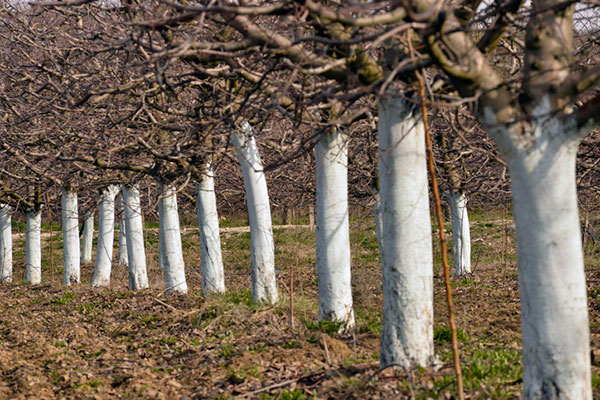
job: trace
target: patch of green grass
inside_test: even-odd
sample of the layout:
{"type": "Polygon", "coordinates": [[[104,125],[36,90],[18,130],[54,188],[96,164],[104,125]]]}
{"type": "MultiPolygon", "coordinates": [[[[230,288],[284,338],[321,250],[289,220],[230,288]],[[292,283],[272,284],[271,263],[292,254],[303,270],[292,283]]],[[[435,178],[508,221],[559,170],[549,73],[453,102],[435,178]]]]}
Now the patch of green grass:
{"type": "MultiPolygon", "coordinates": [[[[492,398],[496,399],[511,398],[520,391],[520,385],[522,378],[521,359],[520,354],[517,350],[501,348],[491,348],[487,349],[477,349],[469,354],[463,354],[462,371],[465,391],[480,391],[480,398],[492,398]]],[[[453,394],[456,390],[455,376],[451,374],[434,378],[432,387],[419,390],[417,394],[417,399],[443,398],[439,396],[448,391],[453,394]]],[[[428,374],[427,370],[421,373],[428,374]]]]}
{"type": "Polygon", "coordinates": [[[148,385],[141,385],[138,390],[137,392],[137,396],[142,396],[143,392],[148,389],[148,385]]]}
{"type": "Polygon", "coordinates": [[[223,227],[234,227],[247,226],[248,224],[248,219],[246,215],[238,215],[236,216],[230,216],[225,218],[220,221],[220,226],[223,227]]]}
{"type": "MultiPolygon", "coordinates": [[[[451,333],[451,329],[447,326],[443,325],[439,325],[434,327],[434,341],[439,342],[437,343],[451,342],[452,338],[451,333]]],[[[457,338],[459,342],[465,343],[468,339],[466,333],[461,329],[457,329],[457,338]]]]}
{"type": "Polygon", "coordinates": [[[249,251],[251,246],[250,237],[250,233],[248,232],[239,233],[233,234],[229,237],[227,241],[222,242],[222,246],[223,250],[234,250],[237,252],[244,250],[249,251]]]}
{"type": "Polygon", "coordinates": [[[80,305],[75,308],[80,312],[87,314],[96,315],[99,311],[99,309],[97,305],[93,303],[88,302],[80,305]]]}
{"type": "Polygon", "coordinates": [[[159,240],[159,235],[153,232],[149,232],[143,236],[145,236],[145,238],[144,239],[146,243],[146,246],[153,246],[158,244],[159,240]]]}
{"type": "Polygon", "coordinates": [[[145,223],[145,229],[159,229],[159,221],[154,221],[146,220],[145,223]]]}
{"type": "Polygon", "coordinates": [[[592,388],[595,389],[600,389],[600,378],[596,373],[592,373],[592,388]]]}
{"type": "Polygon", "coordinates": [[[471,286],[475,284],[475,280],[470,278],[464,278],[458,281],[451,281],[451,285],[453,288],[460,287],[467,287],[471,286]]]}
{"type": "Polygon", "coordinates": [[[239,384],[245,381],[248,377],[253,377],[257,379],[261,379],[262,377],[263,367],[256,365],[252,365],[250,366],[243,367],[238,370],[231,369],[227,371],[227,375],[230,381],[235,384],[239,384]]]}
{"type": "Polygon", "coordinates": [[[220,349],[220,355],[225,358],[227,358],[231,356],[236,352],[232,343],[226,343],[222,345],[220,349]]]}
{"type": "Polygon", "coordinates": [[[338,333],[342,325],[342,321],[334,321],[323,320],[319,321],[302,321],[308,330],[315,331],[319,331],[327,334],[331,336],[338,333]]]}
{"type": "Polygon", "coordinates": [[[293,390],[284,390],[276,394],[262,393],[259,398],[262,400],[270,400],[274,399],[285,400],[307,400],[308,398],[305,394],[304,389],[295,389],[293,390]]]}
{"type": "Polygon", "coordinates": [[[521,358],[519,351],[512,349],[495,348],[493,349],[476,349],[469,357],[463,372],[465,379],[465,387],[475,389],[485,386],[490,388],[489,394],[496,398],[506,395],[504,386],[518,383],[522,379],[521,358]]]}
{"type": "Polygon", "coordinates": [[[62,348],[66,347],[66,343],[62,342],[56,342],[55,341],[54,346],[58,348],[62,348]]]}
{"type": "Polygon", "coordinates": [[[176,344],[178,340],[177,338],[173,336],[169,336],[169,337],[162,338],[160,339],[160,343],[163,345],[172,345],[176,344]]]}
{"type": "MultiPolygon", "coordinates": [[[[265,350],[268,346],[266,342],[261,344],[257,344],[253,346],[248,346],[246,347],[246,351],[251,354],[258,354],[265,350]]],[[[292,341],[284,343],[282,346],[284,348],[291,348],[296,347],[298,343],[292,340],[292,341]],[[294,343],[295,342],[295,345],[291,345],[294,343]]]]}
{"type": "Polygon", "coordinates": [[[189,240],[183,240],[182,243],[182,248],[185,250],[194,247],[199,247],[200,245],[201,244],[197,241],[189,240]]]}
{"type": "Polygon", "coordinates": [[[596,299],[600,298],[600,288],[589,288],[588,293],[588,297],[595,299],[596,299]]]}
{"type": "Polygon", "coordinates": [[[51,301],[51,304],[55,306],[62,305],[66,305],[72,302],[75,298],[75,293],[71,291],[65,291],[60,297],[51,301]]]}
{"type": "Polygon", "coordinates": [[[252,298],[251,289],[244,289],[242,290],[237,290],[227,291],[225,294],[225,300],[229,303],[239,305],[244,305],[251,309],[255,305],[252,298]]]}
{"type": "Polygon", "coordinates": [[[382,315],[378,312],[362,312],[357,310],[357,317],[358,323],[357,329],[359,333],[366,333],[377,334],[377,335],[381,334],[382,324],[382,315]]]}
{"type": "Polygon", "coordinates": [[[291,341],[286,342],[281,345],[281,347],[285,349],[289,349],[294,348],[298,346],[298,341],[294,340],[289,340],[291,341]]]}
{"type": "Polygon", "coordinates": [[[161,316],[158,314],[153,313],[151,314],[141,315],[138,317],[139,321],[142,325],[146,327],[155,325],[153,323],[161,320],[161,316]]]}
{"type": "Polygon", "coordinates": [[[86,354],[83,357],[83,358],[88,359],[100,356],[101,355],[106,353],[106,349],[101,349],[97,351],[92,353],[86,354]]]}

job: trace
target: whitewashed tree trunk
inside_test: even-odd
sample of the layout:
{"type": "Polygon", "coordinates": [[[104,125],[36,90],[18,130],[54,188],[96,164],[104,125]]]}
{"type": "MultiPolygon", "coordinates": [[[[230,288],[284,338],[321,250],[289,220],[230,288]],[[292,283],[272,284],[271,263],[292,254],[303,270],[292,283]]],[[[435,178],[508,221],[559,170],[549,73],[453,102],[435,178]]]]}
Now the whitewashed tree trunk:
{"type": "Polygon", "coordinates": [[[40,284],[42,275],[41,256],[41,210],[36,211],[30,210],[26,214],[26,258],[25,281],[34,284],[40,284]]]}
{"type": "Polygon", "coordinates": [[[375,193],[376,200],[374,204],[373,203],[373,208],[375,224],[375,228],[378,246],[381,260],[383,259],[383,235],[382,230],[383,228],[380,197],[379,198],[379,193],[375,193]]]}
{"type": "Polygon", "coordinates": [[[432,243],[423,123],[418,106],[393,98],[382,98],[379,105],[379,174],[382,224],[383,260],[382,258],[384,308],[380,360],[382,366],[397,364],[406,368],[416,366],[429,366],[435,361],[433,342],[433,276],[432,243]]]}
{"type": "Polygon", "coordinates": [[[12,237],[12,209],[9,205],[2,204],[0,207],[0,258],[1,256],[0,265],[1,271],[0,275],[2,282],[13,282],[13,265],[12,254],[13,250],[12,237]]]}
{"type": "Polygon", "coordinates": [[[451,212],[453,251],[454,266],[456,275],[460,276],[471,273],[471,255],[470,228],[467,207],[467,198],[463,192],[450,192],[445,196],[450,206],[451,212]]]}
{"type": "Polygon", "coordinates": [[[128,260],[129,272],[129,288],[133,290],[138,290],[148,288],[148,283],[143,231],[143,224],[141,210],[139,191],[133,186],[122,185],[122,190],[124,213],[128,260]]]}
{"type": "Polygon", "coordinates": [[[79,233],[78,208],[77,194],[63,187],[62,192],[62,220],[63,242],[63,284],[67,286],[76,283],[80,283],[80,256],[79,233]]]}
{"type": "Polygon", "coordinates": [[[118,261],[118,265],[128,265],[127,247],[126,230],[125,224],[124,215],[120,218],[119,227],[119,238],[118,261]]]}
{"type": "Polygon", "coordinates": [[[84,223],[83,230],[83,235],[81,247],[81,263],[91,263],[92,261],[93,242],[94,228],[94,216],[91,210],[85,213],[84,223]]]}
{"type": "Polygon", "coordinates": [[[160,229],[160,225],[162,224],[161,219],[161,215],[164,215],[163,207],[164,203],[160,201],[158,202],[159,227],[159,270],[163,272],[164,277],[165,262],[164,256],[165,258],[165,251],[164,247],[165,243],[164,233],[163,229],[160,229]]]}
{"type": "Polygon", "coordinates": [[[161,187],[161,197],[159,201],[159,224],[160,236],[159,241],[162,241],[160,246],[163,269],[164,279],[167,292],[187,293],[187,286],[185,274],[185,269],[183,257],[179,219],[176,193],[174,187],[164,183],[161,187]]]}
{"type": "Polygon", "coordinates": [[[243,121],[242,126],[242,132],[237,132],[232,135],[232,140],[236,148],[237,156],[242,169],[246,193],[251,235],[251,265],[252,297],[255,302],[277,303],[278,299],[275,272],[274,242],[273,238],[271,214],[267,186],[261,159],[249,123],[243,121]]]}
{"type": "Polygon", "coordinates": [[[94,270],[91,285],[96,287],[101,286],[108,286],[110,282],[110,277],[112,266],[114,239],[115,211],[115,198],[118,192],[119,187],[115,185],[107,188],[102,192],[99,207],[98,236],[96,256],[94,270]]]}
{"type": "Polygon", "coordinates": [[[511,151],[503,151],[510,170],[516,231],[523,343],[523,399],[591,399],[590,344],[586,286],[576,190],[575,167],[578,137],[573,131],[575,125],[551,118],[552,114],[550,106],[542,101],[541,108],[534,113],[531,132],[517,132],[524,137],[524,142],[513,144],[511,151]]]}
{"type": "Polygon", "coordinates": [[[206,165],[204,178],[197,184],[197,210],[201,243],[201,260],[202,290],[205,295],[213,293],[221,293],[225,291],[224,273],[221,250],[219,224],[214,185],[214,178],[213,171],[210,165],[206,165]]]}
{"type": "Polygon", "coordinates": [[[347,138],[335,129],[323,136],[316,144],[316,200],[317,204],[316,237],[316,266],[318,277],[319,309],[319,319],[341,322],[340,331],[349,331],[354,325],[354,317],[352,305],[351,266],[348,213],[347,160],[347,138]]]}

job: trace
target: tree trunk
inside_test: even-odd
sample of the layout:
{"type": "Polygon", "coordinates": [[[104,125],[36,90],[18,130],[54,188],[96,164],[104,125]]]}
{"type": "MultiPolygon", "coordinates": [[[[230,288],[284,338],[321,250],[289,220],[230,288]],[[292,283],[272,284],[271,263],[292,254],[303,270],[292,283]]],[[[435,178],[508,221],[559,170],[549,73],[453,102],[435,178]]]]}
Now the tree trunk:
{"type": "Polygon", "coordinates": [[[93,240],[94,228],[94,217],[93,213],[90,209],[89,211],[85,213],[83,232],[82,244],[81,249],[81,263],[91,263],[92,261],[93,240]]]}
{"type": "Polygon", "coordinates": [[[124,216],[124,214],[120,217],[119,226],[119,239],[118,260],[118,264],[127,266],[128,264],[127,246],[126,231],[124,216]]]}
{"type": "Polygon", "coordinates": [[[63,187],[62,192],[62,220],[63,242],[63,285],[69,285],[80,282],[80,257],[79,234],[78,207],[77,194],[63,187]]]}
{"type": "Polygon", "coordinates": [[[123,196],[121,193],[120,201],[120,205],[122,209],[121,217],[119,221],[119,241],[118,260],[118,264],[121,265],[127,266],[128,264],[127,246],[125,218],[125,214],[123,196]]]}
{"type": "Polygon", "coordinates": [[[379,107],[379,175],[382,222],[382,246],[384,250],[382,259],[384,308],[381,343],[381,366],[397,364],[405,368],[420,366],[430,366],[434,362],[433,333],[433,276],[432,243],[423,123],[419,109],[414,104],[406,103],[397,98],[382,98],[379,107]]]}
{"type": "Polygon", "coordinates": [[[148,288],[148,282],[146,264],[146,259],[144,245],[143,226],[139,191],[133,186],[123,185],[122,190],[126,236],[129,271],[129,288],[133,290],[138,290],[148,288]]]}
{"type": "Polygon", "coordinates": [[[34,284],[41,284],[41,210],[35,211],[29,210],[26,215],[26,258],[25,281],[34,284]]]}
{"type": "Polygon", "coordinates": [[[318,276],[319,310],[319,319],[341,322],[340,331],[349,331],[354,325],[354,317],[352,305],[351,266],[348,213],[347,162],[347,138],[335,129],[322,137],[316,144],[316,199],[317,203],[316,240],[316,268],[318,276]]]}
{"type": "Polygon", "coordinates": [[[459,276],[471,273],[471,255],[470,228],[467,209],[467,200],[465,194],[461,192],[452,192],[446,195],[451,209],[452,232],[453,248],[453,253],[455,273],[459,276]]]}
{"type": "Polygon", "coordinates": [[[12,208],[7,205],[0,205],[0,258],[1,256],[0,265],[1,270],[0,277],[3,282],[12,282],[13,278],[13,267],[12,254],[13,250],[12,239],[12,208]]]}
{"type": "Polygon", "coordinates": [[[373,204],[373,208],[375,223],[375,228],[378,246],[380,255],[380,259],[383,260],[383,242],[382,225],[383,225],[382,221],[381,204],[378,192],[375,196],[377,201],[373,204]]]}
{"type": "Polygon", "coordinates": [[[271,213],[266,181],[259,153],[250,126],[246,121],[242,123],[242,132],[237,132],[232,135],[232,140],[236,148],[237,156],[242,168],[243,175],[247,198],[248,214],[251,233],[251,265],[252,297],[255,302],[276,303],[278,299],[275,272],[274,243],[273,239],[271,213]]]}
{"type": "MultiPolygon", "coordinates": [[[[523,399],[591,399],[590,345],[586,288],[576,192],[575,165],[577,144],[575,140],[565,142],[564,137],[569,128],[558,121],[543,121],[545,129],[556,129],[543,134],[546,140],[539,140],[532,146],[514,151],[506,157],[512,179],[513,205],[515,218],[521,304],[521,315],[523,342],[523,399]]],[[[532,132],[531,137],[539,136],[538,132],[532,132]]]]}
{"type": "Polygon", "coordinates": [[[119,189],[119,186],[111,186],[102,191],[99,207],[98,238],[95,264],[92,279],[92,286],[108,286],[110,282],[110,278],[112,263],[114,240],[115,199],[119,189]]]}
{"type": "Polygon", "coordinates": [[[214,175],[211,167],[207,164],[204,178],[197,186],[197,209],[201,242],[201,258],[202,290],[205,295],[213,293],[221,293],[225,291],[224,273],[222,259],[219,228],[219,224],[214,187],[214,175]]]}
{"type": "Polygon", "coordinates": [[[165,285],[168,293],[174,292],[187,293],[187,286],[185,274],[185,269],[183,257],[179,219],[175,188],[167,184],[161,184],[161,197],[159,201],[159,224],[160,236],[159,241],[162,241],[159,247],[162,252],[160,257],[163,264],[163,270],[165,285]]]}

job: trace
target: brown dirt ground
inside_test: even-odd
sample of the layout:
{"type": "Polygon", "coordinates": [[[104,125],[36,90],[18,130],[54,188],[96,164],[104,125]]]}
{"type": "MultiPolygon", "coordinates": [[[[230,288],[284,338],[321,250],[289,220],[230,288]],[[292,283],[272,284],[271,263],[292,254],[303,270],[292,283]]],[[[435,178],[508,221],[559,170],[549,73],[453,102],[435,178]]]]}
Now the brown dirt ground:
{"type": "MultiPolygon", "coordinates": [[[[92,265],[82,267],[83,284],[68,288],[59,285],[60,243],[54,243],[54,271],[44,270],[46,285],[4,284],[0,289],[0,399],[88,399],[137,398],[170,399],[263,398],[296,399],[308,398],[329,399],[451,398],[454,392],[449,342],[441,336],[436,338],[436,351],[440,359],[440,368],[407,372],[393,369],[378,371],[378,327],[381,310],[381,277],[370,227],[357,222],[353,227],[353,284],[358,325],[355,334],[343,336],[316,329],[316,285],[312,232],[304,228],[300,231],[276,231],[279,284],[284,299],[279,306],[255,307],[248,300],[249,275],[247,270],[248,248],[244,234],[230,233],[223,236],[227,281],[230,292],[223,296],[205,298],[201,295],[198,267],[199,248],[193,232],[184,234],[190,294],[177,296],[163,294],[161,277],[157,268],[154,232],[147,233],[151,289],[135,293],[127,290],[127,273],[125,267],[115,267],[111,288],[93,289],[88,286],[92,265]],[[294,266],[295,328],[291,330],[289,315],[289,288],[290,266],[294,266]]],[[[452,278],[458,325],[462,332],[461,355],[463,369],[473,376],[480,370],[497,364],[487,354],[517,354],[521,347],[519,316],[519,299],[510,226],[496,223],[490,227],[475,223],[473,228],[474,246],[473,253],[474,273],[467,278],[452,278]]],[[[520,398],[520,375],[501,371],[495,375],[488,370],[480,380],[466,379],[467,398],[520,398]]],[[[594,373],[599,374],[600,346],[600,267],[591,256],[588,260],[588,275],[594,373]]],[[[435,290],[436,332],[442,332],[447,320],[443,281],[436,265],[435,290]]],[[[20,276],[23,267],[18,260],[21,243],[15,245],[15,275],[20,276]]],[[[502,368],[520,368],[518,356],[502,368]]],[[[595,395],[600,398],[596,383],[595,395]]]]}

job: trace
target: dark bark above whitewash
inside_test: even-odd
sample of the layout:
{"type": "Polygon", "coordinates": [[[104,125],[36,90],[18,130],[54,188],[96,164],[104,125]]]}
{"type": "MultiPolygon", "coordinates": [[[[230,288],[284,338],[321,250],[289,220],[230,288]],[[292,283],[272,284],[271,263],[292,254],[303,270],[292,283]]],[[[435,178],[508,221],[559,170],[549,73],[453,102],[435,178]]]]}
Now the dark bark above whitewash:
{"type": "Polygon", "coordinates": [[[412,15],[414,19],[424,15],[431,24],[431,28],[421,30],[419,33],[436,63],[442,68],[462,97],[476,97],[481,118],[487,109],[493,112],[495,123],[506,124],[515,120],[518,108],[514,95],[508,89],[506,83],[487,57],[477,46],[466,25],[462,23],[451,8],[437,6],[437,2],[430,0],[412,0],[409,4],[413,9],[412,15]]]}
{"type": "Polygon", "coordinates": [[[560,89],[569,78],[572,71],[574,47],[573,42],[573,20],[574,4],[567,2],[562,3],[555,0],[537,0],[532,3],[532,16],[527,24],[525,62],[521,96],[521,102],[527,113],[531,114],[532,110],[543,96],[549,96],[552,108],[558,112],[562,112],[565,106],[572,101],[568,93],[561,93],[560,89]]]}

